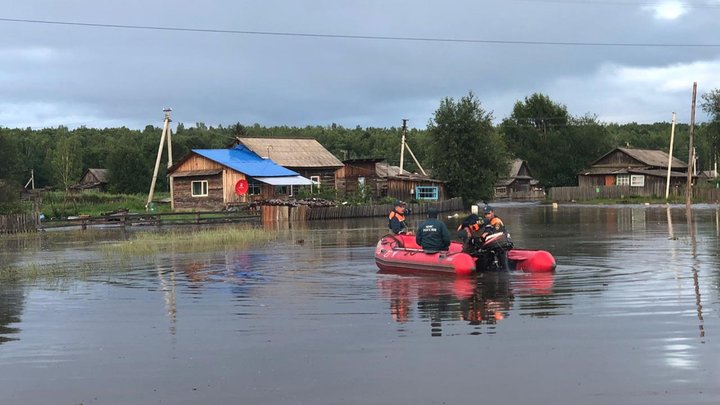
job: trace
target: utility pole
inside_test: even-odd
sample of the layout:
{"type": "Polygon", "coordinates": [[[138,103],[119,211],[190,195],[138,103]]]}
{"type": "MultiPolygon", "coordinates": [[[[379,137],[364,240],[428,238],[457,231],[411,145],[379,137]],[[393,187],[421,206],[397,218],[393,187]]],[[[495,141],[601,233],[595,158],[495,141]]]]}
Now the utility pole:
{"type": "MultiPolygon", "coordinates": [[[[152,201],[161,159],[161,158],[166,137],[168,138],[168,151],[169,155],[168,162],[168,167],[171,167],[172,157],[172,149],[170,143],[171,143],[169,123],[171,122],[170,116],[171,108],[166,108],[163,110],[165,114],[164,124],[155,164],[154,171],[147,202],[145,208],[150,211],[150,205],[152,201]]],[[[172,192],[172,181],[171,183],[171,194],[172,192]]]]}
{"type": "Polygon", "coordinates": [[[690,166],[694,161],[693,145],[694,135],[694,125],[696,104],[697,82],[693,82],[693,86],[691,112],[690,125],[689,138],[688,167],[686,191],[686,210],[689,215],[692,202],[692,171],[690,166]]]}
{"type": "Polygon", "coordinates": [[[402,119],[403,124],[402,129],[401,145],[400,162],[400,171],[399,175],[402,175],[404,168],[404,154],[405,144],[406,138],[407,124],[408,119],[402,119]]]}
{"type": "Polygon", "coordinates": [[[400,173],[401,175],[403,170],[404,156],[404,150],[406,147],[408,152],[409,152],[415,163],[423,175],[427,176],[427,175],[423,168],[406,142],[407,123],[408,119],[403,119],[402,138],[401,148],[400,167],[400,173]]]}
{"type": "Polygon", "coordinates": [[[669,197],[669,192],[671,176],[671,172],[673,155],[673,149],[674,137],[676,118],[676,114],[674,111],[672,114],[671,137],[670,142],[669,153],[668,166],[666,186],[665,199],[667,200],[669,197]]]}

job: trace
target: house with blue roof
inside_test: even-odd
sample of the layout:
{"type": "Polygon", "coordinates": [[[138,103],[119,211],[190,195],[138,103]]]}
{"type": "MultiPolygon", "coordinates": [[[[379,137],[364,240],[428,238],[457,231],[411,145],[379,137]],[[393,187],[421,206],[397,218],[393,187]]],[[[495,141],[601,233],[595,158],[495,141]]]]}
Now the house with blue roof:
{"type": "Polygon", "coordinates": [[[194,149],[168,170],[172,205],[173,210],[189,211],[208,210],[220,210],[232,205],[273,198],[286,198],[293,195],[299,186],[311,186],[313,182],[295,172],[277,164],[269,158],[263,158],[243,145],[237,145],[229,149],[194,149]]]}

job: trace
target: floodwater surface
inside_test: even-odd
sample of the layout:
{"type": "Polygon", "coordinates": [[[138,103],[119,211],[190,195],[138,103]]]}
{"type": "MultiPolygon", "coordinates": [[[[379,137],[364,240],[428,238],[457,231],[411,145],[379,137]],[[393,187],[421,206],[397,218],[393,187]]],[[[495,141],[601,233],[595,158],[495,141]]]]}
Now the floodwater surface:
{"type": "MultiPolygon", "coordinates": [[[[383,218],[298,224],[278,230],[275,242],[229,251],[203,253],[164,252],[149,258],[111,259],[100,247],[138,230],[105,229],[59,234],[49,232],[24,239],[0,239],[1,266],[64,266],[80,270],[52,279],[5,281],[0,285],[0,404],[379,404],[716,404],[720,402],[719,253],[720,216],[716,206],[695,207],[692,221],[686,220],[684,207],[646,206],[590,207],[586,206],[496,205],[496,210],[508,227],[517,247],[549,250],[559,263],[554,274],[490,273],[471,278],[381,275],[374,263],[374,245],[386,229],[383,218]]],[[[459,219],[445,218],[452,228],[459,219]]]]}

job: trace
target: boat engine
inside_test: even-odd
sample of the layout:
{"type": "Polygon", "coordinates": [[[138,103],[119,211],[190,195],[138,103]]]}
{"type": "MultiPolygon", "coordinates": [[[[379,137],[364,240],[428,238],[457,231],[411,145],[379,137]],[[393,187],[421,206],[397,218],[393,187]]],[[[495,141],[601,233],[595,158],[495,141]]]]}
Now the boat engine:
{"type": "Polygon", "coordinates": [[[505,232],[498,232],[486,236],[484,239],[476,238],[475,245],[476,251],[472,254],[476,257],[477,267],[479,271],[498,271],[509,270],[509,265],[507,253],[513,247],[513,243],[509,235],[505,232]]]}

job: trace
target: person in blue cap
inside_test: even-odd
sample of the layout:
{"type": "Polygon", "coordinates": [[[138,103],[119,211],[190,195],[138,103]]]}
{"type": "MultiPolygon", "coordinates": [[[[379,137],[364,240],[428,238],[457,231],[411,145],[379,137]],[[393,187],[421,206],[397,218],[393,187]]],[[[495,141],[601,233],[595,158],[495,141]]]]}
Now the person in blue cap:
{"type": "Polygon", "coordinates": [[[495,211],[493,207],[486,205],[483,211],[483,218],[482,231],[481,238],[484,239],[487,235],[499,232],[505,232],[506,230],[503,222],[500,218],[495,215],[495,211]]]}
{"type": "Polygon", "coordinates": [[[422,247],[427,253],[434,253],[448,250],[451,240],[450,233],[445,223],[437,219],[438,215],[438,211],[434,208],[430,208],[427,215],[428,219],[423,222],[418,228],[416,234],[416,243],[422,247]]]}

